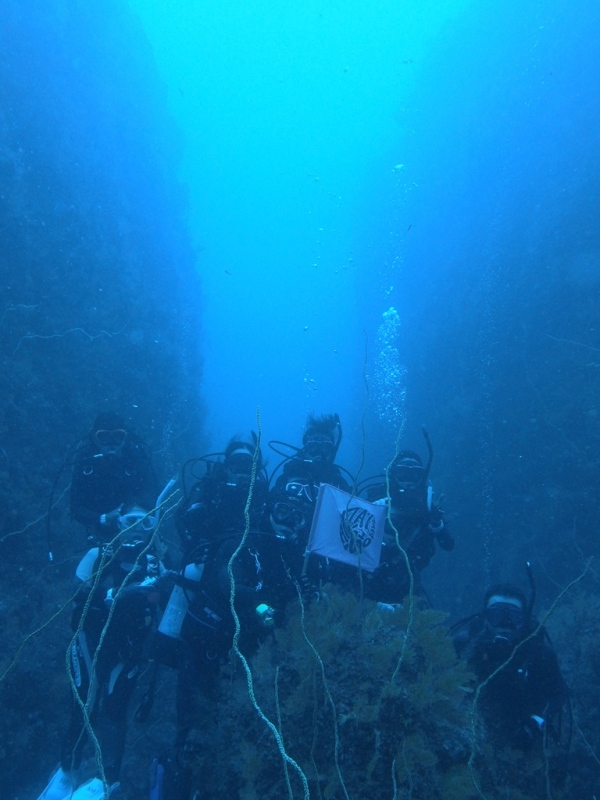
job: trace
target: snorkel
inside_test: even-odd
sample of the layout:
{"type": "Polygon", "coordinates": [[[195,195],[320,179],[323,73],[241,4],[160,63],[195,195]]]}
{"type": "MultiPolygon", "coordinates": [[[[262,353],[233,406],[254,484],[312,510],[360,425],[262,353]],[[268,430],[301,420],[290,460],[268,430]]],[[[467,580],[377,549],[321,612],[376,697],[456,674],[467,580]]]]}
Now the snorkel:
{"type": "Polygon", "coordinates": [[[432,443],[428,432],[424,424],[422,428],[423,435],[425,439],[428,450],[429,457],[424,471],[424,481],[427,482],[428,481],[434,453],[432,443]]]}
{"type": "Polygon", "coordinates": [[[335,462],[337,455],[342,439],[343,432],[340,417],[336,412],[335,417],[336,425],[338,432],[337,442],[335,444],[332,453],[332,462],[335,462]]]}

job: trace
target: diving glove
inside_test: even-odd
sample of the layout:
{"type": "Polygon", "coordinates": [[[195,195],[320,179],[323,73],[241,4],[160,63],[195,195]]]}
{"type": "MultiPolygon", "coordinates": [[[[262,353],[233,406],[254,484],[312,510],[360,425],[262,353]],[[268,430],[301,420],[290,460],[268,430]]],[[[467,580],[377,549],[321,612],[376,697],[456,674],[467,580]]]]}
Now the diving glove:
{"type": "Polygon", "coordinates": [[[115,527],[117,524],[121,515],[122,505],[117,508],[107,513],[100,514],[99,521],[101,526],[110,526],[115,527]]]}

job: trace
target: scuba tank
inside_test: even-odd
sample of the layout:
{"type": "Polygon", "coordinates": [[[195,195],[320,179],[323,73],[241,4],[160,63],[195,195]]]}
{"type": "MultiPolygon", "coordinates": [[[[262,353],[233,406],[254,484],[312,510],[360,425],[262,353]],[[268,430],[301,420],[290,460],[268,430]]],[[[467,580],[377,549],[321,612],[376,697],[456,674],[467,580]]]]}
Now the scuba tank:
{"type": "Polygon", "coordinates": [[[150,773],[150,787],[149,800],[163,800],[164,796],[163,792],[163,788],[165,769],[163,764],[157,758],[153,758],[150,773]]]}
{"type": "Polygon", "coordinates": [[[430,513],[432,508],[433,502],[433,488],[431,484],[428,484],[427,489],[427,509],[430,513]]]}
{"type": "Polygon", "coordinates": [[[183,620],[190,605],[190,592],[199,587],[204,569],[204,564],[191,563],[186,566],[181,575],[179,575],[173,588],[166,607],[158,627],[158,632],[173,639],[179,639],[183,620]]]}

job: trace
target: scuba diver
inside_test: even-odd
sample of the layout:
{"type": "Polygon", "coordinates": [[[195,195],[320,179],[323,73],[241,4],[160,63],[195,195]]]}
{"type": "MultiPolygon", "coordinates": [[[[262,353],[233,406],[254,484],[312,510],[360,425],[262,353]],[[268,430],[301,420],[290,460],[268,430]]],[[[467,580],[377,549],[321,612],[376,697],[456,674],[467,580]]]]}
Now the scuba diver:
{"type": "Polygon", "coordinates": [[[211,747],[216,747],[221,671],[231,651],[235,628],[231,607],[229,563],[246,529],[245,515],[255,455],[257,459],[255,479],[249,513],[250,526],[245,544],[231,566],[235,585],[235,607],[241,626],[240,650],[249,656],[274,624],[273,597],[269,592],[266,567],[274,537],[259,530],[267,491],[267,476],[256,434],[248,437],[234,436],[223,452],[202,457],[184,466],[184,474],[202,463],[206,466],[204,476],[193,474],[196,479],[177,512],[176,523],[183,547],[182,569],[177,577],[158,629],[158,646],[162,662],[178,669],[176,696],[177,724],[173,758],[165,764],[163,793],[166,800],[188,800],[202,785],[203,793],[218,792],[218,786],[211,787],[211,747]]]}
{"type": "Polygon", "coordinates": [[[519,588],[511,584],[496,584],[486,591],[481,611],[455,624],[451,630],[456,653],[464,659],[475,674],[479,684],[485,683],[479,694],[478,708],[488,736],[496,746],[508,745],[523,752],[542,751],[549,756],[550,773],[558,786],[565,782],[571,734],[570,704],[568,690],[546,630],[533,617],[535,590],[531,565],[527,563],[527,571],[531,586],[529,601],[519,588]]]}
{"type": "MultiPolygon", "coordinates": [[[[244,522],[244,512],[249,489],[254,455],[257,445],[257,436],[253,431],[247,441],[239,435],[234,436],[228,443],[223,453],[214,453],[194,459],[183,466],[182,477],[184,498],[176,513],[175,522],[183,547],[183,561],[187,563],[208,544],[219,540],[229,532],[240,533],[240,524],[244,522]],[[186,485],[188,472],[195,480],[188,493],[186,485]],[[199,476],[195,473],[199,465],[204,465],[204,474],[199,476]]],[[[252,526],[258,525],[267,492],[268,480],[265,466],[259,453],[250,516],[252,526]]]]}
{"type": "Polygon", "coordinates": [[[158,493],[156,476],[152,464],[149,447],[141,438],[128,429],[122,418],[113,412],[98,414],[90,432],[75,452],[70,493],[71,516],[87,528],[89,542],[97,544],[104,542],[116,535],[122,507],[126,504],[138,503],[145,508],[153,508],[155,499],[158,493]]]}
{"type": "MultiPolygon", "coordinates": [[[[452,550],[455,544],[444,520],[444,513],[434,499],[429,477],[434,451],[427,430],[422,429],[430,453],[426,466],[417,452],[405,450],[398,453],[388,468],[387,483],[382,482],[383,475],[368,479],[357,486],[356,494],[379,505],[389,505],[389,512],[379,565],[373,572],[362,570],[360,575],[355,568],[314,554],[307,558],[302,568],[302,584],[314,589],[326,582],[332,582],[361,595],[386,604],[400,603],[410,590],[410,577],[403,554],[398,547],[396,537],[407,554],[414,581],[414,591],[425,594],[420,579],[422,570],[427,567],[436,551],[436,542],[444,550],[452,550]],[[389,501],[386,493],[389,485],[389,501]]],[[[302,448],[286,460],[269,496],[270,521],[274,529],[283,528],[287,540],[295,539],[302,542],[301,551],[305,551],[315,510],[319,486],[322,481],[348,492],[351,488],[334,462],[341,439],[341,427],[338,415],[328,415],[324,417],[308,417],[302,448]]]]}
{"type": "Polygon", "coordinates": [[[63,741],[60,765],[38,800],[99,800],[117,792],[121,763],[125,747],[128,707],[144,658],[144,650],[155,614],[158,597],[157,583],[164,571],[152,548],[158,518],[139,506],[126,507],[117,520],[118,533],[110,542],[89,549],[76,569],[78,589],[74,599],[72,626],[74,634],[70,647],[70,676],[72,684],[71,720],[63,741]],[[81,767],[82,753],[91,731],[95,740],[98,773],[88,778],[81,767]]]}
{"type": "Polygon", "coordinates": [[[265,516],[265,524],[269,526],[276,538],[275,544],[281,563],[285,565],[286,581],[278,581],[272,577],[271,581],[278,596],[278,607],[282,607],[288,601],[296,596],[294,581],[308,594],[316,590],[319,585],[327,580],[323,560],[315,558],[308,559],[305,555],[315,510],[319,486],[314,483],[312,476],[302,463],[297,462],[293,471],[290,467],[284,481],[279,480],[269,493],[265,516]]]}
{"type": "Polygon", "coordinates": [[[276,542],[287,579],[283,584],[272,578],[271,585],[279,588],[278,608],[295,598],[299,588],[305,601],[317,600],[321,597],[324,583],[333,583],[360,596],[364,595],[363,589],[366,579],[379,557],[376,544],[367,555],[361,544],[352,550],[352,543],[362,535],[367,547],[377,539],[380,545],[385,523],[385,510],[336,487],[322,484],[318,491],[306,473],[301,473],[300,466],[294,472],[290,471],[285,485],[275,486],[268,497],[269,524],[277,536],[276,542]]]}
{"type": "Polygon", "coordinates": [[[318,593],[318,586],[331,579],[328,561],[318,557],[306,558],[305,554],[321,484],[328,484],[349,493],[354,480],[352,475],[344,468],[334,463],[342,440],[342,428],[339,414],[332,413],[322,415],[308,414],[300,448],[277,440],[270,441],[268,446],[284,458],[271,476],[271,484],[275,475],[279,472],[268,497],[266,519],[277,537],[278,547],[282,551],[282,562],[288,564],[291,578],[281,592],[286,601],[290,599],[290,591],[295,595],[293,580],[298,581],[307,598],[318,593]],[[291,456],[279,447],[292,451],[291,456]],[[350,482],[342,474],[347,474],[350,482]]]}
{"type": "Polygon", "coordinates": [[[403,554],[398,547],[398,542],[407,555],[414,581],[414,591],[418,594],[425,594],[421,581],[421,573],[430,563],[436,551],[436,542],[445,552],[454,549],[454,540],[444,519],[444,513],[434,499],[433,490],[429,478],[433,457],[433,449],[427,429],[422,428],[429,455],[426,465],[416,451],[404,450],[397,453],[387,470],[387,481],[385,487],[379,482],[366,487],[367,498],[380,504],[389,504],[388,517],[379,568],[364,578],[364,595],[378,601],[391,604],[400,603],[410,590],[410,579],[403,554]],[[389,500],[381,495],[389,490],[389,500]]]}
{"type": "Polygon", "coordinates": [[[433,457],[433,449],[428,432],[423,427],[423,434],[428,448],[429,456],[426,466],[417,452],[408,450],[399,451],[388,468],[388,478],[391,522],[398,532],[400,542],[408,554],[411,566],[417,573],[428,566],[435,552],[435,541],[443,550],[450,551],[454,548],[454,541],[447,528],[444,518],[444,513],[434,501],[432,488],[429,478],[433,457]]]}
{"type": "Polygon", "coordinates": [[[351,473],[334,463],[342,440],[342,429],[339,415],[335,414],[318,415],[308,414],[302,441],[302,447],[298,448],[292,445],[274,440],[269,442],[269,446],[280,455],[284,455],[284,460],[275,471],[282,467],[282,473],[276,478],[275,489],[284,487],[292,473],[299,473],[307,476],[317,491],[320,484],[324,482],[349,492],[351,486],[341,473],[345,472],[352,479],[351,473]],[[280,451],[278,445],[294,452],[290,455],[280,451]]]}

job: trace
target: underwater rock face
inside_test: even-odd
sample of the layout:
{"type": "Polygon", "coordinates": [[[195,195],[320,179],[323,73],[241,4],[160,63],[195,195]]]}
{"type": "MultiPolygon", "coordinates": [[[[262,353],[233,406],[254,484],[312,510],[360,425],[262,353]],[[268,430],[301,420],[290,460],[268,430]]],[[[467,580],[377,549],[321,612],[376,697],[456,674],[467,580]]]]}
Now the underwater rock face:
{"type": "Polygon", "coordinates": [[[23,4],[7,0],[2,7],[0,82],[0,269],[1,369],[0,448],[0,605],[5,623],[0,675],[9,667],[23,640],[64,606],[64,613],[30,641],[0,685],[3,706],[2,741],[3,797],[35,795],[59,757],[56,748],[70,703],[64,665],[73,561],[85,546],[85,533],[68,517],[69,448],[85,435],[99,410],[116,409],[160,456],[156,459],[159,481],[166,479],[179,462],[198,450],[201,425],[199,418],[200,343],[195,260],[183,218],[186,200],[175,178],[178,157],[168,142],[176,141],[146,41],[124,4],[41,2],[23,4]],[[50,536],[46,527],[49,496],[56,478],[50,536]],[[54,551],[55,566],[48,566],[48,546],[54,551]]]}

